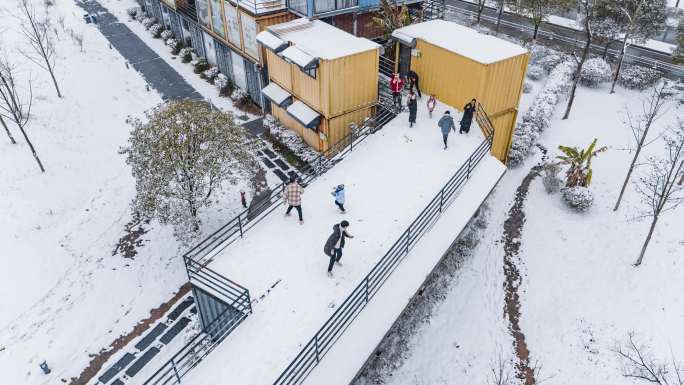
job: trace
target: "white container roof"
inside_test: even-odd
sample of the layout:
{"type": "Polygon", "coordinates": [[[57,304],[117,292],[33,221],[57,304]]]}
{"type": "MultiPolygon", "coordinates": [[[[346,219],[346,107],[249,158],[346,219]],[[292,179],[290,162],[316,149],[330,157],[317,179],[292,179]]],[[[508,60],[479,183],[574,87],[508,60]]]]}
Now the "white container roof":
{"type": "Polygon", "coordinates": [[[296,101],[288,107],[286,111],[301,124],[308,128],[314,128],[315,121],[319,118],[320,114],[315,111],[302,102],[300,101],[296,101]]]}
{"type": "Polygon", "coordinates": [[[277,84],[272,82],[262,89],[263,95],[267,97],[271,101],[279,106],[283,106],[291,97],[291,94],[282,88],[277,84]]]}
{"type": "Polygon", "coordinates": [[[305,18],[300,18],[285,23],[269,26],[268,30],[279,38],[290,43],[310,56],[326,60],[334,59],[372,50],[379,49],[380,46],[368,39],[357,37],[344,31],[319,20],[309,20],[305,18]]]}
{"type": "Polygon", "coordinates": [[[438,19],[410,25],[396,30],[392,33],[399,40],[405,39],[405,36],[422,40],[483,64],[489,64],[527,53],[526,49],[518,45],[496,37],[482,34],[470,28],[451,22],[438,19]]]}
{"type": "Polygon", "coordinates": [[[295,46],[290,46],[279,53],[280,55],[289,61],[299,66],[300,67],[308,69],[316,66],[318,59],[301,50],[295,46]]]}
{"type": "Polygon", "coordinates": [[[267,31],[263,31],[256,35],[256,40],[264,46],[269,49],[277,53],[288,47],[288,43],[277,37],[271,33],[267,31]]]}

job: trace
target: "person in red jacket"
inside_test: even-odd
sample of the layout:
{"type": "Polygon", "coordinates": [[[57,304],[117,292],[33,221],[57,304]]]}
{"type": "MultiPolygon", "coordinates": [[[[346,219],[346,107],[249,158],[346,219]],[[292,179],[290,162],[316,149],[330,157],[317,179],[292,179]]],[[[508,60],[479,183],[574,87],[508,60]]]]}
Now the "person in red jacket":
{"type": "Polygon", "coordinates": [[[404,81],[400,78],[399,73],[394,73],[392,78],[390,82],[390,88],[392,92],[393,100],[394,105],[401,109],[402,108],[401,101],[401,92],[404,85],[404,81]]]}

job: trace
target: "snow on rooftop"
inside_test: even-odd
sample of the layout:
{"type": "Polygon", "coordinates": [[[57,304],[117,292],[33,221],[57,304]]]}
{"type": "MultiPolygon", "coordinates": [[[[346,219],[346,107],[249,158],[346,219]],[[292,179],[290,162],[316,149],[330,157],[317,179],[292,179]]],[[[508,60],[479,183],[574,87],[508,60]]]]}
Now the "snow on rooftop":
{"type": "Polygon", "coordinates": [[[320,116],[317,112],[312,109],[302,102],[300,101],[296,101],[287,108],[287,112],[297,120],[303,125],[307,127],[317,118],[320,116]]]}
{"type": "Polygon", "coordinates": [[[518,45],[496,37],[482,34],[474,30],[455,23],[442,20],[433,20],[425,22],[414,24],[394,30],[393,35],[397,34],[399,39],[402,35],[420,39],[460,55],[484,64],[489,64],[527,53],[526,49],[518,45]]]}
{"type": "Polygon", "coordinates": [[[279,54],[289,61],[303,68],[306,68],[311,66],[318,61],[316,58],[303,51],[295,46],[290,46],[284,50],[279,54]]]}
{"type": "Polygon", "coordinates": [[[267,31],[263,31],[256,35],[257,41],[266,47],[276,52],[280,51],[288,46],[287,42],[286,42],[267,31]]]}
{"type": "Polygon", "coordinates": [[[354,36],[344,31],[319,20],[309,20],[305,18],[300,18],[288,22],[268,27],[268,30],[281,39],[288,41],[301,50],[314,57],[325,59],[334,59],[379,48],[380,46],[370,40],[354,36]]]}
{"type": "Polygon", "coordinates": [[[269,99],[280,106],[289,98],[292,96],[277,84],[272,82],[262,89],[262,93],[269,99]]]}

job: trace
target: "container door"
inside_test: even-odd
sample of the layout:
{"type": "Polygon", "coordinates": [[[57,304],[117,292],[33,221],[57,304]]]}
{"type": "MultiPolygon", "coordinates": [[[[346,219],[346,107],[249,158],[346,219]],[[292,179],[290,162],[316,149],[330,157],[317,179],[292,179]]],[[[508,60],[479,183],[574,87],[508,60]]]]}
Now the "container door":
{"type": "Polygon", "coordinates": [[[252,99],[257,105],[261,106],[260,78],[259,72],[255,64],[245,59],[245,64],[247,84],[247,89],[252,99]]]}
{"type": "Polygon", "coordinates": [[[400,44],[399,61],[399,71],[402,77],[406,75],[410,69],[411,55],[411,48],[403,44],[400,44]]]}
{"type": "Polygon", "coordinates": [[[233,68],[234,81],[237,87],[243,90],[247,91],[246,72],[245,74],[244,58],[232,51],[231,52],[233,68]]]}
{"type": "Polygon", "coordinates": [[[206,57],[203,40],[202,32],[200,28],[196,24],[192,22],[188,22],[189,28],[190,26],[191,42],[192,46],[198,55],[202,57],[206,57]]]}
{"type": "Polygon", "coordinates": [[[207,62],[213,66],[217,65],[216,55],[216,51],[214,47],[214,40],[210,35],[205,32],[203,32],[204,36],[205,48],[207,62]]]}
{"type": "Polygon", "coordinates": [[[221,73],[232,79],[232,64],[230,58],[230,50],[218,41],[216,39],[214,42],[215,50],[216,48],[217,65],[221,73]]]}

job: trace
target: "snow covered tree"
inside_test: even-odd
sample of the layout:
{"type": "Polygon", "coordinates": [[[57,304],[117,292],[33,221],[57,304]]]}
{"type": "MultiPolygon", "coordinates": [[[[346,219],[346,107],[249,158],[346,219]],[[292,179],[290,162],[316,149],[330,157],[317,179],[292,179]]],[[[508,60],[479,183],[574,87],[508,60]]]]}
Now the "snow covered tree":
{"type": "Polygon", "coordinates": [[[4,119],[0,113],[0,123],[3,127],[4,128],[9,139],[12,144],[17,144],[16,140],[15,140],[10,131],[4,119]]]}
{"type": "Polygon", "coordinates": [[[506,0],[494,0],[492,1],[496,4],[497,14],[497,19],[495,29],[495,34],[498,35],[500,27],[501,19],[502,18],[505,6],[508,1],[506,0]]]}
{"type": "Polygon", "coordinates": [[[613,210],[617,212],[628,183],[635,168],[640,154],[644,147],[651,143],[646,141],[650,129],[653,123],[662,115],[664,106],[668,95],[666,82],[662,82],[652,89],[648,97],[642,103],[642,110],[636,117],[628,110],[626,110],[624,124],[629,127],[632,133],[634,142],[634,154],[627,174],[622,186],[616,203],[613,210]]]}
{"type": "Polygon", "coordinates": [[[667,18],[667,11],[666,0],[599,0],[596,5],[596,14],[595,19],[599,20],[609,28],[613,28],[613,32],[621,38],[621,49],[610,92],[614,94],[614,90],[624,58],[625,52],[628,45],[631,41],[643,42],[661,30],[667,18]]]}
{"type": "Polygon", "coordinates": [[[515,12],[531,19],[534,27],[533,38],[536,42],[539,28],[546,20],[549,14],[553,12],[561,11],[569,8],[575,2],[572,0],[509,0],[511,9],[515,12]]]}
{"type": "Polygon", "coordinates": [[[56,48],[51,33],[50,21],[47,15],[43,16],[38,16],[35,10],[28,0],[21,0],[20,4],[22,13],[21,24],[21,32],[26,38],[31,48],[31,52],[20,51],[25,57],[33,62],[40,67],[47,71],[50,75],[58,97],[62,97],[54,72],[55,66],[56,48]]]}
{"type": "Polygon", "coordinates": [[[628,333],[628,341],[621,344],[617,344],[612,350],[621,360],[623,365],[622,370],[623,377],[632,379],[646,384],[665,385],[684,385],[684,368],[680,362],[679,363],[673,355],[670,359],[656,359],[650,350],[649,346],[636,343],[634,339],[634,332],[628,333]]]}
{"type": "Polygon", "coordinates": [[[573,78],[573,82],[567,104],[565,114],[564,112],[563,120],[568,119],[574,102],[577,86],[581,78],[582,68],[587,58],[592,43],[593,33],[593,24],[595,20],[595,12],[596,0],[580,0],[580,7],[582,14],[584,28],[585,42],[581,57],[577,61],[577,67],[573,78]]]}
{"type": "Polygon", "coordinates": [[[232,115],[217,110],[202,101],[181,100],[159,105],[146,113],[146,121],[131,118],[132,131],[128,146],[121,149],[136,181],[136,195],[132,205],[135,212],[149,218],[156,218],[163,224],[172,224],[176,238],[183,242],[188,242],[196,236],[200,228],[199,211],[211,205],[213,193],[225,183],[235,183],[241,178],[252,178],[259,168],[256,158],[243,129],[234,120],[232,115]]]}
{"type": "MultiPolygon", "coordinates": [[[[33,102],[32,85],[30,78],[26,79],[25,86],[21,86],[16,76],[17,71],[15,66],[9,62],[7,58],[3,56],[0,60],[0,116],[9,120],[15,124],[22,134],[30,149],[34,158],[38,165],[41,172],[45,172],[43,165],[33,145],[26,132],[26,130],[31,118],[31,110],[33,102]]],[[[7,130],[8,134],[13,142],[14,139],[7,130]]]]}
{"type": "Polygon", "coordinates": [[[642,262],[647,248],[649,244],[658,221],[663,213],[673,210],[679,206],[684,200],[684,185],[679,183],[684,176],[684,121],[679,120],[676,126],[670,128],[664,136],[665,150],[665,156],[660,158],[650,157],[647,162],[648,171],[640,178],[637,184],[637,189],[646,208],[642,216],[651,218],[651,224],[647,236],[637,260],[634,265],[639,266],[642,262]]]}

